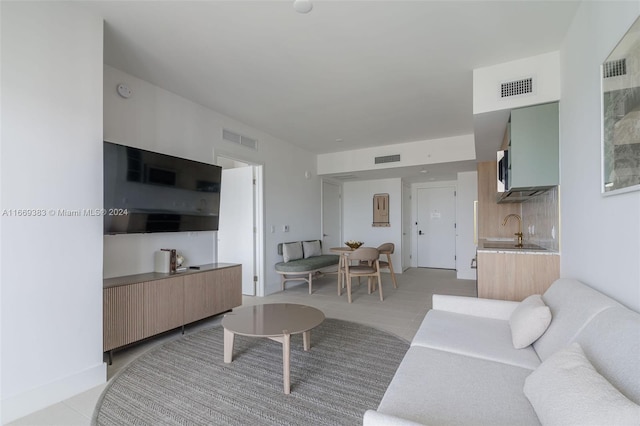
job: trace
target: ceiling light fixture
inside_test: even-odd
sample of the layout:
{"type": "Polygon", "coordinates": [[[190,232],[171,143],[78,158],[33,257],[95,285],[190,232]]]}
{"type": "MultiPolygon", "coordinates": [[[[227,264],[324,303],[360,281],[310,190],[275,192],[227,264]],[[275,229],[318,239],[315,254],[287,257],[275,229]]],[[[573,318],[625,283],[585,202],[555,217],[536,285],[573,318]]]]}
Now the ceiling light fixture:
{"type": "Polygon", "coordinates": [[[425,168],[424,169],[423,167],[420,171],[420,173],[425,173],[426,175],[427,171],[425,168]]]}
{"type": "Polygon", "coordinates": [[[293,2],[293,6],[296,12],[303,14],[309,13],[313,8],[313,5],[310,0],[296,0],[293,2]]]}

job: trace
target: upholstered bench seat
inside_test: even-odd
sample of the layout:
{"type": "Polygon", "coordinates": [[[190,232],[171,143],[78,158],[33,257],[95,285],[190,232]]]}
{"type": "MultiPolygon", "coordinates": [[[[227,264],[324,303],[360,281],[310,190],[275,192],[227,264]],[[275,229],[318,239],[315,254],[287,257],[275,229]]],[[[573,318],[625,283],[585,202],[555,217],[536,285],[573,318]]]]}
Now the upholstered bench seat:
{"type": "MultiPolygon", "coordinates": [[[[283,256],[285,261],[274,264],[277,273],[281,275],[281,288],[284,292],[286,281],[306,281],[309,285],[309,294],[312,294],[312,284],[313,276],[322,274],[321,270],[330,267],[339,265],[339,255],[321,254],[321,242],[318,240],[313,240],[304,243],[305,246],[308,243],[315,243],[315,253],[307,252],[305,257],[304,252],[300,251],[298,258],[291,259],[284,256],[284,243],[278,244],[278,254],[283,256]]],[[[300,245],[300,250],[303,247],[303,242],[285,243],[287,244],[300,245]]]]}
{"type": "Polygon", "coordinates": [[[338,264],[339,260],[339,255],[322,255],[309,258],[295,260],[287,262],[280,262],[275,265],[275,271],[287,273],[303,273],[311,271],[315,271],[320,269],[338,264]]]}

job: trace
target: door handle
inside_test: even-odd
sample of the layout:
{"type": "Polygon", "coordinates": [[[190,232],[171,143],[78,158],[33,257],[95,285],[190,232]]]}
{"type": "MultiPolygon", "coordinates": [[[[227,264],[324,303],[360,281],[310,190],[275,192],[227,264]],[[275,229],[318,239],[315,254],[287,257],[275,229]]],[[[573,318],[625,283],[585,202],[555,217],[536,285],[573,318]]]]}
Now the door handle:
{"type": "Polygon", "coordinates": [[[327,237],[329,235],[327,234],[323,234],[323,237],[327,237]]]}
{"type": "Polygon", "coordinates": [[[420,229],[419,231],[419,235],[424,235],[424,234],[420,229]]]}

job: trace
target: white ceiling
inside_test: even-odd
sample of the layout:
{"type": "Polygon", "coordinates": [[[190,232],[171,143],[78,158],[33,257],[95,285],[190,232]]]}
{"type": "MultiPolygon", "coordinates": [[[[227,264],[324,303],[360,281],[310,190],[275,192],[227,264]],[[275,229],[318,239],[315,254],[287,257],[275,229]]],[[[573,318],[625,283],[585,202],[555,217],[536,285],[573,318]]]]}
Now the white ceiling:
{"type": "Polygon", "coordinates": [[[105,63],[171,91],[281,139],[317,153],[324,153],[473,133],[472,94],[472,69],[478,68],[559,49],[578,4],[572,1],[343,1],[315,0],[310,14],[295,13],[292,1],[236,1],[86,1],[83,6],[92,9],[105,18],[105,63]]]}

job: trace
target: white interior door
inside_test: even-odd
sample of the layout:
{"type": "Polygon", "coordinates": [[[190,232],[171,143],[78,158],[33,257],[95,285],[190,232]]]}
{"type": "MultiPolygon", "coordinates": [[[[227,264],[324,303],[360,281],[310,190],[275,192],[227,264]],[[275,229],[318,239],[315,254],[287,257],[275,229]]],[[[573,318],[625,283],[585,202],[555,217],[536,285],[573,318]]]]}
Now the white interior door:
{"type": "Polygon", "coordinates": [[[220,211],[217,257],[219,262],[225,262],[242,264],[242,292],[246,295],[255,295],[254,277],[255,273],[255,261],[254,242],[255,236],[253,166],[228,169],[223,169],[222,173],[220,211]]]}
{"type": "Polygon", "coordinates": [[[323,181],[322,185],[322,226],[323,238],[322,240],[323,252],[328,253],[330,248],[342,246],[341,238],[340,191],[340,186],[332,183],[323,181]]]}
{"type": "Polygon", "coordinates": [[[411,188],[409,185],[403,184],[402,191],[402,269],[405,270],[411,266],[411,247],[412,243],[411,238],[412,235],[411,230],[411,188]]]}
{"type": "Polygon", "coordinates": [[[439,188],[418,188],[417,193],[417,224],[418,232],[417,241],[418,252],[417,266],[424,267],[450,269],[455,269],[455,240],[456,236],[455,223],[455,187],[441,187],[439,188]]]}

